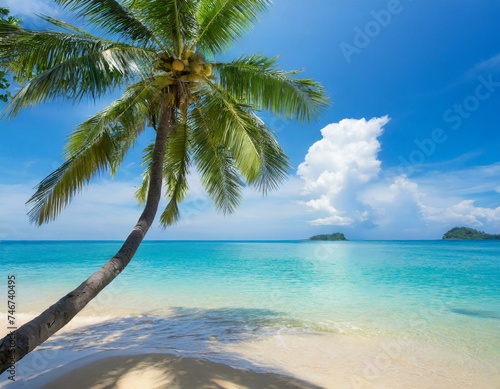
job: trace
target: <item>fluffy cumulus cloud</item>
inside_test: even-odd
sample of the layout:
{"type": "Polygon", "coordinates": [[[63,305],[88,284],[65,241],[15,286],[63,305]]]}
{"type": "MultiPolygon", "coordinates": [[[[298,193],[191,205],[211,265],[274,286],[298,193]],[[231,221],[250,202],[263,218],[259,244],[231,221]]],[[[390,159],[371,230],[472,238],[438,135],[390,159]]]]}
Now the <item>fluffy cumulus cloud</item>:
{"type": "Polygon", "coordinates": [[[314,226],[336,226],[351,227],[364,238],[425,238],[438,237],[440,232],[454,225],[466,225],[496,230],[500,229],[500,207],[478,206],[475,198],[485,193],[498,190],[497,180],[500,164],[478,167],[454,172],[422,174],[418,177],[393,174],[391,170],[383,171],[378,154],[381,148],[379,139],[390,118],[384,117],[369,119],[345,119],[327,126],[321,131],[322,139],[312,145],[297,172],[303,182],[303,193],[307,199],[302,203],[309,212],[309,223],[314,226]]]}
{"type": "Polygon", "coordinates": [[[377,157],[381,147],[378,138],[383,133],[383,127],[390,119],[386,116],[367,120],[345,119],[337,123],[330,124],[321,131],[323,138],[311,146],[305,158],[304,162],[299,165],[297,173],[304,182],[304,194],[312,197],[305,205],[312,211],[326,215],[310,222],[314,225],[349,225],[357,221],[365,221],[368,217],[368,210],[359,197],[352,195],[378,177],[381,167],[381,163],[377,157]]]}

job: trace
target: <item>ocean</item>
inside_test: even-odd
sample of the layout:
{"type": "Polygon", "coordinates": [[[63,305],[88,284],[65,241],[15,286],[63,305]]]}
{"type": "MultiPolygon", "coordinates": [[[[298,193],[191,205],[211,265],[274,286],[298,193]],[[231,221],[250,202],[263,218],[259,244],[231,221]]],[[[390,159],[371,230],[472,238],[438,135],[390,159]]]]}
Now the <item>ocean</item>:
{"type": "MultiPolygon", "coordinates": [[[[348,347],[357,365],[347,366],[360,377],[357,382],[381,382],[403,366],[414,366],[415,375],[425,375],[432,371],[452,377],[456,388],[463,384],[495,385],[500,376],[500,241],[371,241],[324,242],[302,241],[145,241],[125,271],[80,313],[89,321],[86,331],[76,330],[72,336],[55,336],[39,350],[69,348],[86,352],[93,350],[144,349],[205,358],[247,368],[272,367],[263,356],[259,363],[256,350],[251,358],[236,357],[238,345],[257,345],[272,340],[273,345],[258,351],[281,348],[282,360],[297,339],[305,340],[303,359],[308,345],[316,350],[308,363],[314,365],[315,358],[334,362],[344,344],[370,344],[370,349],[348,347]]],[[[7,292],[7,274],[16,276],[16,314],[21,318],[34,316],[76,287],[113,255],[120,246],[121,242],[93,241],[0,241],[0,272],[5,296],[7,292]]]]}

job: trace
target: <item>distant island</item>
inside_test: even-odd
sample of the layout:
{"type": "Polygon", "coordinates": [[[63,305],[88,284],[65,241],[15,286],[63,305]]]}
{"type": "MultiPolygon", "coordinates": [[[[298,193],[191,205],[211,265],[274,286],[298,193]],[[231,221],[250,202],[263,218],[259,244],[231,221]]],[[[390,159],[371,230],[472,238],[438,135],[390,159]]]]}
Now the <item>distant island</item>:
{"type": "Polygon", "coordinates": [[[443,235],[442,239],[445,240],[500,240],[500,234],[489,234],[472,228],[466,227],[454,227],[443,235]]]}
{"type": "Polygon", "coordinates": [[[347,241],[347,240],[343,233],[340,233],[336,232],[338,233],[316,235],[309,238],[309,240],[332,241],[347,241]]]}

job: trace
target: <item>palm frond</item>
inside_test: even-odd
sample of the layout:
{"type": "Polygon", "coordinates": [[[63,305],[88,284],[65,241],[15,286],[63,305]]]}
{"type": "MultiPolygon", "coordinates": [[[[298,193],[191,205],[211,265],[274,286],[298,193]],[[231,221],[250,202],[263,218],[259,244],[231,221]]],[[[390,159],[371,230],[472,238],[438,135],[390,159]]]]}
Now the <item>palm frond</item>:
{"type": "Polygon", "coordinates": [[[110,165],[117,146],[108,132],[104,132],[91,143],[87,144],[79,153],[72,156],[57,169],[39,183],[36,192],[27,202],[31,207],[28,213],[31,222],[40,225],[44,223],[55,219],[58,215],[71,201],[75,194],[81,190],[94,176],[104,171],[110,165]]]}
{"type": "Polygon", "coordinates": [[[198,46],[204,52],[215,54],[220,53],[226,49],[253,26],[257,19],[259,14],[268,9],[271,4],[271,0],[201,0],[199,4],[197,16],[200,27],[197,40],[194,42],[193,47],[198,46]]]}
{"type": "Polygon", "coordinates": [[[140,205],[145,205],[147,198],[148,191],[150,179],[150,175],[149,173],[151,169],[153,156],[154,143],[150,143],[143,151],[142,162],[142,166],[145,167],[143,171],[141,184],[138,188],[134,194],[140,205]]]}
{"type": "Polygon", "coordinates": [[[79,125],[69,137],[66,147],[66,160],[62,165],[39,184],[36,192],[28,202],[32,205],[29,215],[33,222],[40,224],[54,219],[71,200],[96,174],[108,171],[113,175],[121,164],[126,153],[135,143],[137,138],[144,128],[152,105],[158,93],[152,85],[153,81],[148,84],[144,82],[138,83],[127,88],[122,97],[103,110],[79,125]]]}
{"type": "Polygon", "coordinates": [[[60,97],[77,101],[86,96],[97,97],[105,93],[124,82],[133,80],[139,76],[144,77],[140,70],[149,69],[153,58],[150,51],[123,44],[116,43],[80,35],[64,33],[33,32],[22,29],[18,29],[0,40],[0,60],[5,60],[8,64],[7,68],[16,78],[20,82],[27,82],[14,97],[5,110],[11,116],[17,115],[22,108],[60,97]]]}
{"type": "Polygon", "coordinates": [[[92,34],[72,24],[67,22],[60,19],[55,18],[49,15],[41,14],[36,14],[36,16],[50,24],[56,27],[69,33],[75,33],[81,36],[85,36],[91,38],[97,38],[92,34]]]}
{"type": "Polygon", "coordinates": [[[134,0],[130,2],[132,11],[154,31],[156,36],[162,41],[163,46],[169,54],[180,58],[185,43],[191,41],[196,35],[198,24],[195,17],[197,0],[134,0]]]}
{"type": "Polygon", "coordinates": [[[209,81],[200,85],[198,90],[194,92],[197,100],[196,104],[196,108],[191,111],[194,119],[199,127],[203,126],[211,130],[225,148],[229,150],[236,166],[247,182],[253,182],[257,177],[260,170],[260,163],[259,152],[254,141],[258,139],[259,129],[245,106],[239,103],[220,86],[209,81]]]}
{"type": "Polygon", "coordinates": [[[275,65],[277,58],[269,58],[258,54],[250,56],[245,56],[228,63],[214,63],[215,67],[219,73],[221,86],[237,100],[250,105],[256,109],[263,109],[283,117],[305,121],[316,119],[321,111],[328,106],[330,102],[321,85],[313,80],[309,79],[300,79],[293,77],[301,71],[279,71],[275,65]]]}
{"type": "Polygon", "coordinates": [[[19,28],[19,24],[17,23],[9,23],[8,21],[0,19],[0,24],[1,28],[0,33],[0,38],[2,38],[6,35],[7,35],[11,32],[16,30],[19,28]]]}
{"type": "Polygon", "coordinates": [[[257,144],[260,158],[261,166],[258,178],[252,183],[261,193],[265,195],[270,191],[276,190],[283,181],[285,181],[291,169],[291,165],[287,156],[277,141],[271,129],[268,128],[260,118],[254,116],[257,125],[261,130],[257,144]]]}
{"type": "Polygon", "coordinates": [[[239,174],[230,151],[214,137],[212,132],[202,124],[202,127],[193,129],[193,158],[196,164],[201,177],[201,182],[214,203],[216,209],[226,214],[234,212],[242,198],[241,194],[244,184],[239,174]]]}
{"type": "Polygon", "coordinates": [[[177,126],[174,132],[169,135],[168,140],[163,173],[166,184],[166,191],[165,195],[169,200],[167,205],[160,218],[160,223],[165,227],[178,221],[180,216],[179,205],[182,201],[187,193],[188,189],[188,185],[187,178],[191,161],[189,153],[189,128],[186,124],[177,126]]]}
{"type": "Polygon", "coordinates": [[[152,78],[129,86],[124,92],[121,97],[102,110],[91,117],[79,125],[69,138],[66,147],[67,152],[69,156],[79,152],[85,145],[104,132],[111,126],[116,125],[121,125],[134,139],[143,130],[148,119],[151,111],[156,105],[161,93],[160,89],[156,87],[157,79],[152,78]]]}
{"type": "Polygon", "coordinates": [[[153,32],[134,15],[127,6],[129,3],[133,3],[133,1],[120,2],[115,0],[55,0],[56,3],[68,9],[77,16],[83,18],[97,27],[113,35],[117,35],[122,39],[138,43],[145,47],[149,47],[154,43],[155,39],[153,32]]]}

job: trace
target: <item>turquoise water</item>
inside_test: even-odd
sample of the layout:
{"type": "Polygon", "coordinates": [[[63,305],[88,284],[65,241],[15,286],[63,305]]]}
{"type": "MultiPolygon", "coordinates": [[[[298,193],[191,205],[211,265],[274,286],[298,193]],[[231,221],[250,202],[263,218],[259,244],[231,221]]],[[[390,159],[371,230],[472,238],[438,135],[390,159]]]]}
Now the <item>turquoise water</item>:
{"type": "MultiPolygon", "coordinates": [[[[350,335],[390,337],[404,335],[416,340],[450,345],[455,349],[479,356],[500,357],[500,242],[420,241],[313,242],[305,241],[263,242],[160,242],[146,241],[128,267],[82,314],[93,316],[161,317],[173,314],[185,335],[236,334],[251,331],[255,333],[284,329],[350,335]]],[[[34,314],[54,302],[75,287],[109,258],[120,247],[120,242],[19,242],[1,241],[0,246],[0,274],[5,281],[7,273],[17,275],[18,313],[34,314]]]]}

